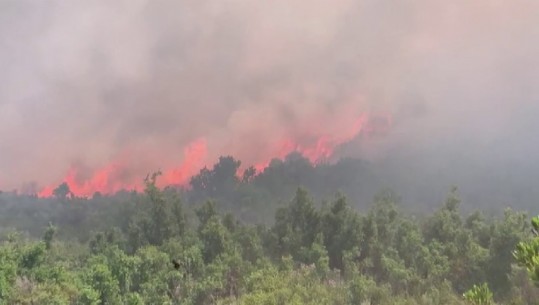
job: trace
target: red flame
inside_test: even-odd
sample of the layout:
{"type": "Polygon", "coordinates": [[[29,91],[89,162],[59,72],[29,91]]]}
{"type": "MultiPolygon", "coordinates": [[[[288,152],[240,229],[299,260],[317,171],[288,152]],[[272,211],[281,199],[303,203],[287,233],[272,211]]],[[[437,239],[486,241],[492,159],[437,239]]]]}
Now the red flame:
{"type": "MultiPolygon", "coordinates": [[[[104,194],[112,194],[122,190],[132,190],[141,191],[143,187],[141,179],[135,175],[127,175],[127,167],[118,162],[116,162],[97,170],[87,179],[83,177],[78,167],[72,166],[63,181],[68,185],[71,192],[75,195],[81,197],[87,197],[91,196],[97,192],[104,194]]],[[[163,177],[160,181],[160,186],[165,185],[185,185],[189,180],[189,178],[198,172],[202,166],[207,153],[206,142],[204,139],[198,139],[187,146],[184,151],[184,159],[182,163],[179,167],[164,172],[163,177]]],[[[38,197],[52,197],[55,187],[48,186],[38,193],[38,197]]]]}
{"type": "MultiPolygon", "coordinates": [[[[387,132],[391,125],[391,117],[387,115],[371,116],[367,114],[362,114],[345,130],[339,130],[339,132],[320,132],[324,126],[312,125],[315,127],[299,133],[285,137],[275,143],[269,143],[269,151],[258,154],[259,160],[255,160],[254,167],[258,173],[263,171],[273,158],[283,159],[292,152],[299,152],[314,164],[331,159],[334,155],[337,147],[358,137],[370,138],[387,132]]],[[[118,158],[118,160],[88,174],[79,167],[72,165],[63,181],[67,184],[74,195],[84,197],[92,196],[96,192],[104,194],[112,194],[122,190],[135,190],[140,191],[143,187],[141,177],[128,171],[129,167],[125,158],[118,158]]],[[[208,155],[207,142],[203,137],[190,143],[184,150],[184,157],[182,162],[178,167],[165,170],[159,180],[159,186],[174,185],[188,186],[190,178],[198,173],[209,162],[208,155]]],[[[39,197],[52,197],[55,187],[54,186],[47,186],[38,193],[39,197]]]]}
{"type": "Polygon", "coordinates": [[[38,192],[37,196],[41,198],[44,198],[51,197],[53,194],[55,187],[51,186],[46,186],[39,192],[38,192]]]}
{"type": "Polygon", "coordinates": [[[193,142],[187,146],[184,150],[184,160],[181,165],[177,168],[167,171],[163,175],[163,179],[161,180],[164,185],[186,185],[191,177],[197,174],[201,168],[205,165],[204,162],[207,156],[207,143],[205,139],[201,138],[193,142]]]}
{"type": "MultiPolygon", "coordinates": [[[[93,172],[89,178],[85,178],[84,171],[79,167],[73,166],[69,169],[67,174],[63,181],[68,185],[70,190],[74,195],[86,197],[90,196],[97,192],[104,194],[109,194],[128,189],[135,190],[140,190],[140,183],[133,181],[129,181],[129,179],[125,179],[126,167],[122,164],[118,162],[114,162],[93,172]]],[[[38,193],[38,197],[49,197],[53,194],[55,187],[51,186],[48,186],[38,193]]]]}
{"type": "Polygon", "coordinates": [[[316,164],[330,159],[334,156],[336,148],[343,144],[351,141],[355,138],[360,136],[366,138],[371,138],[381,134],[385,134],[391,126],[392,120],[390,115],[371,115],[364,113],[357,118],[349,129],[336,135],[331,134],[311,135],[307,133],[295,138],[284,138],[276,147],[276,151],[271,158],[257,163],[253,166],[257,172],[261,172],[267,168],[272,158],[284,159],[289,154],[293,152],[298,152],[308,159],[312,163],[316,164]]]}

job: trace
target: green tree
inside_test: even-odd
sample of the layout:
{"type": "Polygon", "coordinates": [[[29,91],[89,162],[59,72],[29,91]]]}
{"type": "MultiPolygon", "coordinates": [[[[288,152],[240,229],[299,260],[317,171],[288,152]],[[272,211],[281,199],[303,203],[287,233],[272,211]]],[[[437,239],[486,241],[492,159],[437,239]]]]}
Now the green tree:
{"type": "Polygon", "coordinates": [[[294,198],[287,208],[282,208],[277,211],[275,223],[272,230],[277,240],[278,256],[290,254],[297,258],[299,250],[303,247],[307,248],[311,246],[320,232],[320,214],[315,208],[313,203],[306,190],[298,188],[294,198]]]}
{"type": "Polygon", "coordinates": [[[145,193],[148,197],[151,205],[150,211],[151,221],[151,232],[149,236],[149,242],[154,245],[161,245],[166,240],[171,238],[174,232],[172,220],[172,213],[163,193],[156,185],[156,181],[161,172],[158,172],[153,174],[145,179],[145,193]]]}
{"type": "Polygon", "coordinates": [[[465,299],[469,304],[474,305],[490,305],[494,304],[493,299],[493,295],[486,283],[479,286],[475,285],[463,295],[465,299]]]}
{"type": "Polygon", "coordinates": [[[342,270],[344,266],[343,263],[343,253],[350,250],[361,242],[363,231],[362,233],[361,221],[357,214],[348,205],[346,198],[339,194],[336,199],[333,201],[328,209],[322,211],[321,220],[322,230],[324,238],[324,245],[328,252],[330,269],[336,268],[342,270]]]}
{"type": "Polygon", "coordinates": [[[44,240],[45,244],[47,250],[51,248],[54,237],[57,231],[57,228],[54,226],[49,221],[49,223],[43,237],[43,242],[44,240]]]}
{"type": "MultiPolygon", "coordinates": [[[[103,257],[95,257],[84,270],[82,275],[84,283],[86,283],[91,289],[97,293],[99,304],[120,304],[121,299],[119,294],[120,292],[119,283],[105,262],[107,260],[103,257]]],[[[91,303],[95,294],[92,292],[88,291],[88,295],[84,297],[87,298],[87,302],[91,303]]]]}
{"type": "Polygon", "coordinates": [[[515,259],[513,253],[518,243],[526,238],[529,230],[529,222],[527,216],[523,213],[519,213],[507,208],[504,212],[503,218],[494,222],[491,226],[490,235],[490,241],[488,248],[490,253],[484,269],[489,279],[488,282],[489,286],[494,292],[496,297],[506,297],[511,292],[511,288],[513,284],[510,278],[514,268],[515,259]]]}
{"type": "Polygon", "coordinates": [[[200,229],[200,238],[203,244],[203,254],[204,260],[207,264],[212,261],[220,255],[224,253],[229,245],[230,241],[230,234],[222,224],[218,217],[213,217],[206,222],[206,224],[200,229]]]}
{"type": "Polygon", "coordinates": [[[534,282],[536,286],[539,286],[539,216],[531,219],[533,237],[531,240],[518,243],[514,252],[514,256],[519,264],[527,269],[530,277],[534,282]]]}
{"type": "Polygon", "coordinates": [[[1,300],[6,300],[10,294],[13,288],[13,285],[15,281],[18,269],[17,266],[17,254],[11,246],[6,245],[2,245],[0,248],[0,304],[4,304],[1,300]]]}

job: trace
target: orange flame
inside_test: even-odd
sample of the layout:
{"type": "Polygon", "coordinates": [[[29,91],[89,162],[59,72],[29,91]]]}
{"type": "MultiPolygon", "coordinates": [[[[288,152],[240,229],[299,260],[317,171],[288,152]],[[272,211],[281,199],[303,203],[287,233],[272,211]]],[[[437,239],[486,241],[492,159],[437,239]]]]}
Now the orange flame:
{"type": "Polygon", "coordinates": [[[207,143],[205,139],[201,138],[202,139],[198,139],[187,146],[184,150],[184,160],[181,165],[177,168],[166,171],[163,175],[163,179],[162,180],[164,185],[187,185],[191,177],[197,174],[200,169],[204,166],[204,162],[207,156],[207,143]]]}
{"type": "MultiPolygon", "coordinates": [[[[317,126],[313,129],[294,136],[288,136],[272,145],[273,149],[262,155],[270,156],[262,160],[256,160],[253,166],[258,174],[267,168],[271,160],[276,158],[283,159],[292,152],[299,152],[311,162],[315,164],[330,159],[334,156],[336,148],[345,143],[349,142],[358,137],[369,138],[387,132],[391,125],[391,115],[378,115],[374,116],[364,113],[355,120],[348,130],[341,130],[339,134],[318,132],[323,126],[317,126]]],[[[71,167],[63,181],[67,184],[74,195],[81,197],[88,197],[98,192],[104,194],[112,194],[122,190],[132,190],[141,191],[143,187],[141,179],[135,175],[128,175],[128,167],[126,162],[117,161],[107,165],[95,171],[88,177],[83,176],[80,168],[75,166],[71,167]]],[[[187,187],[191,177],[195,175],[205,166],[208,159],[207,141],[202,137],[185,146],[183,162],[176,168],[165,170],[159,182],[159,186],[176,185],[187,187]]],[[[37,195],[41,197],[49,197],[53,195],[55,187],[46,185],[37,195]]],[[[118,158],[123,161],[126,158],[118,158]]],[[[240,174],[244,169],[240,169],[240,174]]]]}
{"type": "MultiPolygon", "coordinates": [[[[287,138],[282,140],[277,146],[276,152],[271,158],[283,159],[289,154],[293,152],[298,152],[308,159],[311,163],[316,164],[330,159],[334,156],[336,148],[343,144],[351,141],[357,137],[371,138],[381,134],[385,134],[390,128],[392,124],[392,120],[391,116],[387,114],[379,115],[370,115],[367,113],[363,113],[354,122],[351,128],[336,135],[326,134],[312,136],[306,135],[295,138],[287,138]],[[302,141],[298,141],[298,138],[303,139],[302,141]]],[[[262,172],[269,164],[271,160],[265,160],[255,164],[254,167],[257,173],[262,172]]]]}
{"type": "MultiPolygon", "coordinates": [[[[85,179],[81,177],[80,170],[76,167],[71,167],[63,181],[67,184],[71,192],[75,195],[81,197],[87,197],[91,196],[97,192],[104,194],[112,194],[122,190],[134,190],[139,191],[143,189],[142,181],[139,176],[133,181],[132,175],[124,175],[126,172],[126,167],[117,162],[115,162],[97,170],[93,173],[89,179],[85,179]]],[[[184,151],[184,160],[178,168],[172,169],[164,172],[161,184],[168,185],[184,185],[188,182],[190,177],[197,173],[202,166],[207,153],[206,142],[204,139],[198,139],[187,146],[184,151]]],[[[51,186],[47,186],[38,193],[38,197],[52,197],[55,187],[51,186]]]]}

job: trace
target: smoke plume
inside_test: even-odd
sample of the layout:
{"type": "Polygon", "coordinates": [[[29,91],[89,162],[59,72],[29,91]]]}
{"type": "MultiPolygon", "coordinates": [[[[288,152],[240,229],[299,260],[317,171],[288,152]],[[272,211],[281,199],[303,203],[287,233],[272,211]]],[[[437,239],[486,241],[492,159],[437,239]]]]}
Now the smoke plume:
{"type": "Polygon", "coordinates": [[[204,166],[212,163],[221,155],[232,155],[248,165],[260,165],[291,150],[302,149],[310,159],[332,155],[342,143],[349,143],[347,151],[364,158],[405,171],[414,170],[412,165],[448,173],[447,181],[459,183],[471,168],[463,165],[459,176],[452,162],[488,168],[494,164],[537,164],[539,99],[539,2],[531,0],[428,1],[350,0],[282,0],[266,1],[244,0],[175,1],[123,0],[58,1],[9,0],[0,2],[0,189],[37,188],[76,180],[81,195],[96,190],[109,192],[138,183],[146,173],[161,168],[168,183],[182,183],[204,166]],[[366,129],[364,119],[373,115],[391,118],[391,130],[366,142],[358,136],[366,129]]]}

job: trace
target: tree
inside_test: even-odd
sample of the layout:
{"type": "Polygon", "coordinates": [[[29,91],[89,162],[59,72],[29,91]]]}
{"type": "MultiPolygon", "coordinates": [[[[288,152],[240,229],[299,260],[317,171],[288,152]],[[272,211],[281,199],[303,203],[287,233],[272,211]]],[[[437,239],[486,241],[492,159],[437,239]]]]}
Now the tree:
{"type": "Polygon", "coordinates": [[[161,172],[157,172],[145,178],[145,193],[148,198],[151,205],[150,210],[150,215],[151,221],[150,225],[151,231],[149,232],[148,241],[154,245],[160,245],[172,236],[175,230],[172,216],[182,217],[180,215],[176,215],[176,213],[181,213],[181,210],[172,212],[172,210],[165,197],[163,192],[156,185],[156,181],[161,172]]]}
{"type": "Polygon", "coordinates": [[[514,268],[515,259],[514,261],[513,253],[518,243],[526,238],[529,233],[529,221],[527,216],[523,213],[516,212],[510,209],[506,209],[504,213],[503,219],[495,221],[490,227],[489,234],[489,242],[487,246],[490,252],[487,264],[485,269],[488,279],[488,285],[494,292],[496,297],[504,297],[509,295],[511,288],[514,284],[510,278],[512,272],[514,268]]]}
{"type": "Polygon", "coordinates": [[[242,180],[243,183],[247,183],[251,182],[256,175],[256,169],[252,166],[248,167],[250,168],[245,169],[243,173],[242,180]]]}
{"type": "Polygon", "coordinates": [[[343,270],[343,253],[350,250],[360,243],[362,237],[361,222],[358,216],[348,205],[346,198],[342,195],[338,195],[328,208],[322,211],[321,220],[321,225],[324,238],[324,244],[328,252],[329,258],[329,265],[332,269],[335,268],[343,270]]]}
{"type": "Polygon", "coordinates": [[[70,195],[72,194],[68,184],[66,182],[62,182],[58,187],[53,190],[53,195],[58,198],[61,199],[66,199],[68,195],[70,195]]]}
{"type": "Polygon", "coordinates": [[[13,288],[13,284],[15,281],[17,273],[17,254],[11,246],[0,246],[0,304],[3,304],[2,301],[8,298],[13,288]]]}
{"type": "Polygon", "coordinates": [[[174,193],[170,199],[171,203],[172,220],[175,224],[175,234],[180,236],[184,234],[186,230],[187,225],[187,221],[182,202],[179,196],[175,193],[174,193]]]}
{"type": "Polygon", "coordinates": [[[46,249],[48,250],[51,248],[53,239],[56,233],[57,229],[56,227],[49,222],[48,226],[45,232],[43,238],[44,243],[45,241],[46,249]]]}
{"type": "Polygon", "coordinates": [[[206,168],[202,169],[199,174],[191,178],[190,183],[195,200],[219,197],[227,199],[230,199],[240,180],[237,176],[238,169],[242,163],[230,156],[220,157],[218,163],[215,164],[211,170],[206,168]]]}
{"type": "Polygon", "coordinates": [[[486,283],[479,286],[475,285],[463,295],[465,300],[472,305],[490,305],[494,304],[493,299],[493,295],[486,283]]]}
{"type": "Polygon", "coordinates": [[[218,214],[216,208],[215,202],[211,201],[206,201],[203,205],[196,209],[195,212],[199,222],[199,229],[203,228],[209,220],[213,218],[218,216],[218,214]]]}
{"type": "Polygon", "coordinates": [[[533,237],[531,240],[518,243],[514,252],[514,256],[519,264],[520,265],[526,268],[531,279],[532,279],[536,286],[539,286],[539,216],[538,216],[531,219],[533,237]]]}
{"type": "Polygon", "coordinates": [[[286,208],[282,208],[277,211],[275,223],[272,230],[277,240],[279,256],[290,254],[297,258],[299,249],[303,247],[309,248],[315,240],[320,230],[320,214],[315,208],[311,199],[308,195],[307,191],[299,187],[294,198],[286,208]]]}
{"type": "Polygon", "coordinates": [[[83,275],[84,280],[97,294],[101,305],[102,304],[120,304],[119,288],[119,284],[117,279],[113,275],[108,266],[102,262],[97,260],[90,264],[83,275]]]}
{"type": "Polygon", "coordinates": [[[200,230],[200,238],[203,243],[203,252],[204,260],[207,264],[212,261],[220,255],[224,253],[229,243],[229,233],[223,225],[218,217],[213,217],[208,220],[200,230]]]}

